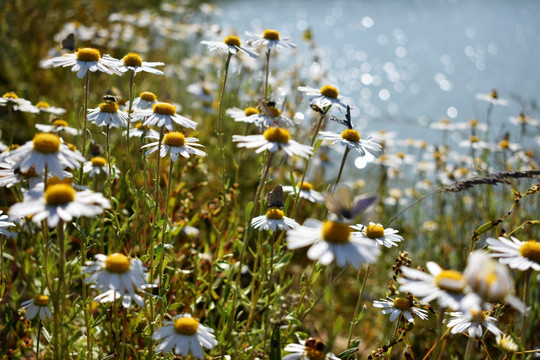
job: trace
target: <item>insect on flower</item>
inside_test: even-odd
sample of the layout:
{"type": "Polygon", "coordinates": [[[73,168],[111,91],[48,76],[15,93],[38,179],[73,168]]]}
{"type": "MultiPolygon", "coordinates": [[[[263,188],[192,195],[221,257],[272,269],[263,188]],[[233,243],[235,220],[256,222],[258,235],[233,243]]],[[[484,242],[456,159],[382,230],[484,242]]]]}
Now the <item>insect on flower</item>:
{"type": "Polygon", "coordinates": [[[268,193],[267,198],[267,207],[270,208],[283,208],[284,206],[284,201],[283,188],[281,185],[277,185],[271,192],[268,193]]]}
{"type": "Polygon", "coordinates": [[[351,189],[345,186],[341,186],[332,194],[327,194],[325,199],[328,210],[337,215],[348,220],[352,220],[354,217],[363,212],[378,201],[378,195],[364,195],[353,197],[351,189]]]}

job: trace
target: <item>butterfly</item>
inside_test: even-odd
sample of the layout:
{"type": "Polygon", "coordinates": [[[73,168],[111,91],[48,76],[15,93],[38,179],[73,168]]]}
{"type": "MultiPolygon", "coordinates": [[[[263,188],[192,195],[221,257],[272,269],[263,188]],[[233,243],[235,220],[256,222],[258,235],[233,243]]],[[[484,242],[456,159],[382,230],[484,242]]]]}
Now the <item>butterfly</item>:
{"type": "Polygon", "coordinates": [[[345,119],[340,119],[335,116],[331,115],[331,120],[346,126],[348,129],[352,129],[353,128],[352,123],[350,110],[350,106],[348,105],[347,105],[347,112],[345,116],[345,119]]]}
{"type": "Polygon", "coordinates": [[[62,50],[74,51],[75,49],[75,38],[74,33],[70,33],[70,34],[65,37],[65,38],[61,40],[62,50]]]}
{"type": "Polygon", "coordinates": [[[268,193],[267,198],[267,207],[270,208],[283,208],[284,206],[284,202],[283,189],[281,185],[277,185],[271,192],[268,193]]]}
{"type": "Polygon", "coordinates": [[[348,220],[351,220],[359,214],[363,212],[378,201],[378,195],[363,195],[354,197],[350,188],[345,186],[341,186],[332,194],[327,194],[325,199],[328,210],[348,220]]]}

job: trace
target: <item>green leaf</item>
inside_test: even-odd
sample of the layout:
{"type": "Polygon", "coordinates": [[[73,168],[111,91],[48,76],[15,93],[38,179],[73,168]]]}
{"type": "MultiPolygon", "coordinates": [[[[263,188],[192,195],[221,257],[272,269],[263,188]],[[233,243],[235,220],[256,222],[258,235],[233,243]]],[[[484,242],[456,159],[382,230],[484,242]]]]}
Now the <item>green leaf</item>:
{"type": "Polygon", "coordinates": [[[355,325],[365,316],[367,309],[366,305],[364,305],[361,311],[358,316],[354,319],[354,325],[355,325]]]}
{"type": "MultiPolygon", "coordinates": [[[[245,214],[245,219],[246,223],[249,222],[251,214],[251,211],[253,207],[253,202],[250,201],[247,205],[246,207],[245,214]]],[[[246,231],[247,231],[247,229],[243,230],[246,231]]]]}
{"type": "Polygon", "coordinates": [[[358,347],[360,343],[360,340],[355,340],[351,343],[351,347],[344,351],[337,355],[341,359],[346,359],[358,351],[358,347]]]}

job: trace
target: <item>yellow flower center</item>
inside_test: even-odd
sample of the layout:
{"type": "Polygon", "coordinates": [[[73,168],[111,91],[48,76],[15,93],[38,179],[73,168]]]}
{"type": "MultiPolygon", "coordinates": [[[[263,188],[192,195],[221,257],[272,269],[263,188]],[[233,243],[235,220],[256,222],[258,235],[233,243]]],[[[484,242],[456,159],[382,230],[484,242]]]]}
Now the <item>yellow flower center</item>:
{"type": "Polygon", "coordinates": [[[361,137],[360,136],[360,135],[356,129],[345,129],[341,134],[341,136],[342,138],[351,142],[359,142],[361,137]]]}
{"type": "Polygon", "coordinates": [[[39,295],[37,295],[34,299],[34,304],[38,306],[47,306],[49,300],[49,296],[41,294],[39,295]]]}
{"type": "Polygon", "coordinates": [[[257,108],[253,107],[248,107],[244,109],[244,112],[245,116],[251,116],[249,115],[259,114],[259,110],[257,108]]]}
{"type": "Polygon", "coordinates": [[[504,149],[508,149],[510,144],[509,140],[504,139],[499,142],[499,147],[500,147],[504,149]]]}
{"type": "Polygon", "coordinates": [[[172,132],[167,133],[164,138],[163,141],[164,144],[170,146],[175,146],[177,147],[184,146],[186,141],[184,134],[180,132],[174,131],[170,131],[172,132]]]}
{"type": "Polygon", "coordinates": [[[536,262],[540,262],[540,243],[537,242],[533,240],[531,240],[526,242],[520,247],[519,251],[522,256],[536,262]]]}
{"type": "Polygon", "coordinates": [[[341,244],[349,242],[349,236],[352,229],[345,223],[330,221],[324,221],[322,229],[322,235],[325,240],[331,243],[341,243],[341,244]]]}
{"type": "Polygon", "coordinates": [[[229,35],[224,39],[224,43],[230,46],[234,46],[239,47],[241,46],[241,42],[239,38],[235,36],[229,35]]]}
{"type": "Polygon", "coordinates": [[[176,320],[174,324],[174,328],[177,333],[183,335],[191,336],[196,334],[199,326],[199,322],[193,318],[189,317],[181,317],[177,319],[176,320]]]}
{"type": "Polygon", "coordinates": [[[63,120],[54,120],[52,123],[53,126],[56,127],[67,127],[68,125],[67,121],[63,120]]]}
{"type": "Polygon", "coordinates": [[[498,97],[498,93],[496,92],[498,91],[492,90],[489,95],[492,99],[497,99],[498,97]]]}
{"type": "MultiPolygon", "coordinates": [[[[311,183],[304,181],[301,187],[301,190],[309,191],[313,189],[313,185],[311,183]]],[[[296,187],[300,187],[301,183],[302,182],[298,182],[296,185],[296,187]]]]}
{"type": "Polygon", "coordinates": [[[101,112],[111,113],[115,113],[117,112],[119,108],[117,103],[107,102],[102,102],[104,103],[100,103],[99,106],[101,112]]]}
{"type": "Polygon", "coordinates": [[[115,253],[108,255],[105,261],[105,269],[109,272],[121,274],[127,272],[130,268],[130,261],[127,256],[119,253],[115,253]]]}
{"type": "Polygon", "coordinates": [[[424,148],[424,149],[426,148],[428,144],[427,141],[423,140],[420,142],[420,148],[424,148]]]}
{"type": "Polygon", "coordinates": [[[370,223],[366,228],[366,234],[369,238],[374,239],[380,238],[384,236],[384,229],[382,225],[378,224],[370,223]]]}
{"type": "Polygon", "coordinates": [[[336,99],[338,99],[337,98],[339,94],[337,88],[333,86],[329,85],[324,85],[320,90],[321,95],[322,95],[329,98],[336,99]]]}
{"type": "Polygon", "coordinates": [[[94,48],[79,48],[76,55],[77,56],[77,60],[84,61],[88,62],[99,61],[101,57],[99,50],[98,50],[94,48]]]}
{"type": "Polygon", "coordinates": [[[141,92],[139,96],[141,100],[143,100],[147,101],[152,102],[157,100],[157,97],[154,93],[150,92],[141,92]]]}
{"type": "Polygon", "coordinates": [[[470,119],[469,122],[468,122],[471,127],[476,127],[478,124],[479,123],[477,119],[470,119]]]}
{"type": "Polygon", "coordinates": [[[54,184],[48,186],[45,192],[44,196],[46,204],[55,206],[62,205],[69,203],[74,201],[76,193],[72,186],[68,184],[62,183],[54,184]]]}
{"type": "Polygon", "coordinates": [[[463,275],[459,272],[452,270],[442,270],[435,278],[435,284],[440,288],[451,292],[455,292],[459,293],[462,292],[465,286],[463,275]]]}
{"type": "Polygon", "coordinates": [[[19,98],[17,94],[14,92],[9,92],[5,93],[2,97],[5,99],[17,99],[19,98]]]}
{"type": "Polygon", "coordinates": [[[266,29],[263,33],[263,38],[267,39],[268,40],[278,40],[280,39],[280,35],[278,31],[270,29],[266,29]]]}
{"type": "Polygon", "coordinates": [[[398,152],[396,155],[398,158],[403,159],[405,158],[405,153],[401,152],[398,152]]]}
{"type": "Polygon", "coordinates": [[[144,130],[145,131],[150,130],[150,126],[146,125],[143,125],[143,123],[139,123],[135,125],[136,129],[140,130],[144,130]]]}
{"type": "Polygon", "coordinates": [[[284,215],[284,213],[282,210],[275,208],[270,208],[266,213],[266,217],[269,219],[273,219],[278,220],[283,219],[284,215]]]}
{"type": "Polygon", "coordinates": [[[411,309],[411,305],[410,301],[406,298],[396,298],[393,303],[393,306],[397,309],[404,311],[410,310],[411,309]]]}
{"type": "Polygon", "coordinates": [[[66,185],[71,186],[72,179],[68,178],[60,179],[58,177],[54,176],[47,179],[47,186],[53,185],[62,184],[66,185]]]}
{"type": "Polygon", "coordinates": [[[469,311],[472,317],[471,321],[472,320],[474,322],[481,322],[485,320],[486,316],[486,312],[481,310],[471,309],[469,311]]]}
{"type": "Polygon", "coordinates": [[[48,133],[39,133],[34,136],[33,141],[33,146],[34,150],[38,151],[38,152],[47,154],[51,153],[55,153],[59,151],[61,143],[60,138],[56,135],[48,133]]]}
{"type": "Polygon", "coordinates": [[[128,53],[127,55],[123,57],[123,62],[125,66],[129,66],[138,67],[142,66],[142,60],[140,56],[136,53],[131,52],[133,53],[128,53]]]}
{"type": "Polygon", "coordinates": [[[273,117],[279,117],[281,115],[281,111],[278,109],[274,107],[270,106],[271,107],[268,107],[269,112],[271,113],[273,117]]]}
{"type": "Polygon", "coordinates": [[[157,114],[173,116],[176,112],[176,106],[172,105],[173,104],[166,103],[160,102],[162,103],[157,103],[153,105],[153,112],[157,114]]]}
{"type": "Polygon", "coordinates": [[[322,360],[326,359],[326,354],[324,351],[326,347],[325,343],[318,339],[314,338],[310,338],[305,341],[304,347],[305,345],[305,353],[309,360],[322,360]]]}
{"type": "Polygon", "coordinates": [[[520,123],[526,123],[526,117],[524,113],[520,113],[519,115],[520,123]]]}
{"type": "Polygon", "coordinates": [[[263,135],[265,139],[271,142],[286,143],[288,143],[290,139],[290,134],[288,130],[282,128],[276,127],[269,127],[268,129],[264,131],[263,135]]]}
{"type": "Polygon", "coordinates": [[[469,172],[469,169],[465,167],[459,167],[455,170],[465,175],[466,174],[469,172]]]}
{"type": "Polygon", "coordinates": [[[106,159],[102,157],[93,157],[91,160],[91,162],[92,166],[103,167],[107,164],[106,159]]]}
{"type": "Polygon", "coordinates": [[[77,147],[75,145],[71,144],[67,144],[68,148],[72,151],[74,152],[77,151],[77,147]]]}
{"type": "Polygon", "coordinates": [[[50,105],[46,102],[39,101],[35,106],[38,108],[43,108],[45,109],[50,107],[50,105]]]}
{"type": "Polygon", "coordinates": [[[477,143],[479,142],[479,138],[476,136],[471,136],[469,140],[472,143],[477,143]]]}

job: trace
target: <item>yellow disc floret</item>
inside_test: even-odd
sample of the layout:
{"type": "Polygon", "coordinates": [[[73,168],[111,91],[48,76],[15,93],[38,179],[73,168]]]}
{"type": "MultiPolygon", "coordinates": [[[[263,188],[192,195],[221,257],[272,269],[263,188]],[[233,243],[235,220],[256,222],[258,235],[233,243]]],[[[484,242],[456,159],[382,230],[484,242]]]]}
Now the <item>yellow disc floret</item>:
{"type": "Polygon", "coordinates": [[[278,31],[270,29],[266,29],[263,33],[263,38],[267,39],[268,40],[278,40],[280,39],[280,35],[278,31]]]}
{"type": "Polygon", "coordinates": [[[2,97],[5,99],[17,99],[19,98],[17,94],[14,92],[9,92],[5,93],[2,97]]]}
{"type": "Polygon", "coordinates": [[[520,247],[519,251],[522,256],[526,258],[536,262],[540,262],[540,243],[537,242],[533,240],[531,240],[526,242],[520,247]]]}
{"type": "Polygon", "coordinates": [[[366,228],[365,233],[366,231],[366,236],[367,236],[372,239],[376,239],[379,238],[384,237],[384,229],[382,225],[380,224],[370,223],[366,228]]]}
{"type": "Polygon", "coordinates": [[[175,321],[174,326],[174,328],[177,333],[183,335],[191,336],[196,334],[199,326],[199,322],[193,318],[189,317],[180,317],[175,321]]]}
{"type": "Polygon", "coordinates": [[[304,181],[301,185],[301,182],[298,182],[296,186],[299,187],[300,187],[301,190],[309,191],[313,189],[313,185],[311,183],[304,181]]]}
{"type": "Polygon", "coordinates": [[[172,105],[173,104],[166,103],[160,102],[162,103],[157,103],[153,105],[153,112],[157,114],[172,116],[176,113],[176,106],[172,105]]]}
{"type": "Polygon", "coordinates": [[[291,137],[289,131],[285,129],[277,127],[269,127],[268,129],[264,131],[263,135],[265,139],[271,142],[286,143],[288,143],[291,137]]]}
{"type": "Polygon", "coordinates": [[[127,66],[139,67],[142,66],[142,60],[140,56],[136,53],[132,52],[124,56],[123,61],[124,65],[127,66]]]}
{"type": "Polygon", "coordinates": [[[273,219],[278,220],[283,219],[284,215],[284,213],[282,210],[275,208],[270,208],[266,213],[266,217],[269,219],[273,219]]]}
{"type": "Polygon", "coordinates": [[[153,102],[157,100],[157,96],[154,93],[150,92],[141,92],[139,96],[141,100],[150,101],[148,102],[153,102]]]}
{"type": "Polygon", "coordinates": [[[184,146],[186,141],[184,134],[180,132],[174,131],[170,131],[172,132],[167,133],[164,138],[163,141],[164,144],[170,146],[175,146],[177,147],[184,146]]]}
{"type": "Polygon", "coordinates": [[[224,43],[230,46],[234,46],[239,47],[241,46],[241,42],[239,38],[236,36],[229,35],[224,39],[224,43]]]}
{"type": "Polygon", "coordinates": [[[119,253],[115,253],[108,255],[105,261],[105,269],[109,272],[121,274],[127,272],[130,268],[130,261],[127,256],[119,253]]]}
{"type": "Polygon", "coordinates": [[[472,143],[477,143],[481,140],[478,137],[473,135],[473,136],[470,137],[469,141],[472,143]]]}
{"type": "Polygon", "coordinates": [[[499,147],[503,149],[508,149],[510,144],[509,140],[505,139],[504,139],[499,142],[499,147]]]}
{"type": "Polygon", "coordinates": [[[60,138],[56,135],[48,133],[39,133],[34,136],[33,141],[33,147],[35,151],[46,154],[54,153],[58,152],[60,148],[61,142],[60,138]]]}
{"type": "Polygon", "coordinates": [[[478,124],[479,123],[478,120],[473,118],[474,119],[470,119],[468,122],[471,127],[476,127],[478,124]]]}
{"type": "Polygon", "coordinates": [[[115,113],[117,112],[119,108],[117,103],[109,102],[102,102],[104,103],[100,103],[99,106],[101,112],[111,113],[115,113]]]}
{"type": "Polygon", "coordinates": [[[46,102],[40,101],[35,105],[36,107],[37,108],[41,108],[46,109],[50,107],[50,105],[46,102]]]}
{"type": "Polygon", "coordinates": [[[62,183],[57,184],[49,185],[45,191],[44,196],[46,204],[54,206],[64,205],[74,201],[76,193],[72,186],[68,184],[62,183]]]}
{"type": "Polygon", "coordinates": [[[322,229],[322,235],[325,240],[331,243],[345,243],[349,242],[349,236],[352,229],[345,223],[330,221],[324,221],[322,229]]]}
{"type": "Polygon", "coordinates": [[[248,107],[244,109],[244,112],[245,116],[251,116],[249,115],[259,114],[259,110],[257,108],[253,107],[248,107]]]}
{"type": "Polygon", "coordinates": [[[489,95],[492,99],[498,99],[498,94],[496,90],[492,90],[489,95]]]}
{"type": "Polygon", "coordinates": [[[356,129],[345,129],[341,134],[341,138],[342,138],[351,142],[359,142],[361,137],[360,136],[360,135],[356,129]]]}
{"type": "Polygon", "coordinates": [[[336,99],[338,98],[339,93],[336,87],[329,85],[324,85],[320,90],[321,95],[322,95],[329,98],[336,99]]]}
{"type": "Polygon", "coordinates": [[[58,119],[53,121],[52,124],[55,127],[67,127],[68,125],[67,121],[58,119]]]}
{"type": "Polygon", "coordinates": [[[442,270],[435,278],[435,284],[440,288],[448,291],[455,292],[459,293],[463,291],[465,287],[464,277],[460,272],[452,270],[442,270]]]}
{"type": "Polygon", "coordinates": [[[94,48],[79,48],[76,54],[77,58],[77,60],[84,61],[88,62],[99,61],[101,57],[99,50],[94,48]]]}
{"type": "Polygon", "coordinates": [[[103,167],[107,164],[107,162],[105,158],[101,157],[93,157],[91,160],[91,162],[92,166],[103,167]]]}
{"type": "Polygon", "coordinates": [[[47,306],[47,305],[49,301],[49,296],[42,294],[38,295],[34,298],[34,304],[38,306],[47,306]]]}
{"type": "Polygon", "coordinates": [[[411,309],[411,302],[406,298],[396,298],[393,303],[394,308],[404,311],[407,311],[411,309]]]}

